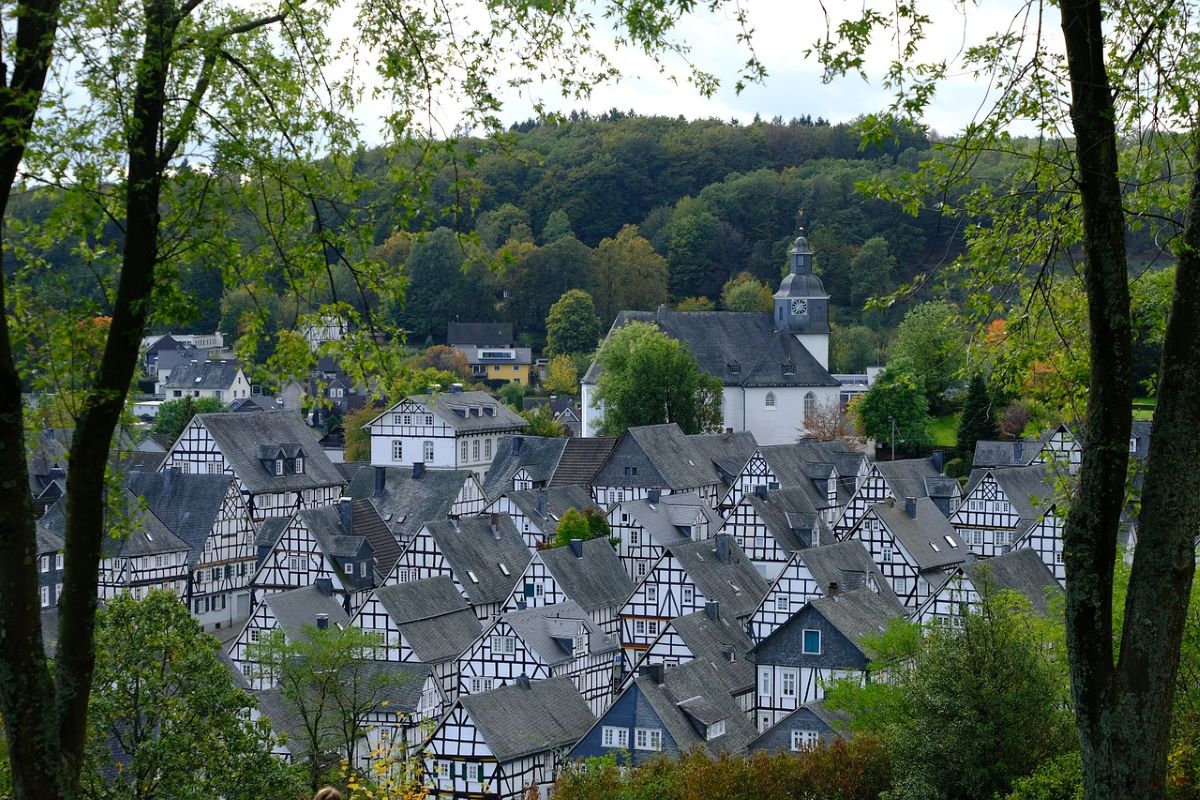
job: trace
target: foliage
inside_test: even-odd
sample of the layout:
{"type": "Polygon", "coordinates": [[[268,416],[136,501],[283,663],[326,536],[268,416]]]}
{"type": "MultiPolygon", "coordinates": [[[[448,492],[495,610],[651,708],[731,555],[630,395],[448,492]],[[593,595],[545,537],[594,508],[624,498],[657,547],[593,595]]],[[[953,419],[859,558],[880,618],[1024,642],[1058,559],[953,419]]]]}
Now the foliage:
{"type": "Polygon", "coordinates": [[[502,386],[499,392],[500,399],[507,405],[514,410],[520,412],[523,407],[523,402],[525,394],[525,387],[512,381],[502,386]]]}
{"type": "Polygon", "coordinates": [[[152,426],[153,433],[167,436],[172,440],[177,439],[195,414],[221,412],[227,409],[222,401],[209,397],[199,398],[185,397],[163,402],[159,407],[152,426]]]}
{"type": "Polygon", "coordinates": [[[973,458],[976,442],[996,440],[999,436],[999,428],[997,424],[993,401],[982,373],[975,373],[971,379],[961,414],[957,440],[957,448],[960,458],[968,460],[973,458]]]}
{"type": "Polygon", "coordinates": [[[344,459],[348,462],[367,462],[371,461],[370,440],[370,432],[362,427],[370,422],[381,413],[381,409],[372,405],[367,405],[362,408],[347,413],[343,421],[344,451],[344,459]]]}
{"type": "Polygon", "coordinates": [[[610,534],[610,529],[604,512],[592,504],[581,511],[573,507],[567,509],[559,520],[552,546],[557,547],[566,546],[574,539],[586,541],[596,538],[608,538],[610,534]]]}
{"type": "Polygon", "coordinates": [[[274,739],[265,721],[251,722],[249,715],[255,704],[253,696],[233,686],[232,675],[219,656],[219,643],[204,632],[173,593],[155,590],[139,601],[125,594],[109,599],[97,615],[95,688],[90,701],[90,741],[82,791],[84,797],[116,800],[120,798],[189,800],[219,796],[244,800],[295,795],[299,788],[295,773],[270,753],[274,739]]]}
{"type": "Polygon", "coordinates": [[[574,396],[579,394],[579,374],[573,357],[569,354],[559,354],[551,357],[547,367],[547,376],[542,386],[545,390],[559,394],[574,396]]]}
{"type": "Polygon", "coordinates": [[[531,409],[522,411],[521,415],[526,421],[525,434],[531,436],[560,437],[566,434],[565,428],[555,420],[553,411],[549,403],[544,403],[531,409]]]}
{"type": "Polygon", "coordinates": [[[568,236],[574,237],[569,218],[566,212],[561,209],[556,209],[550,213],[541,233],[541,244],[546,245],[568,236]]]}
{"type": "Polygon", "coordinates": [[[725,311],[760,312],[764,311],[769,312],[773,310],[773,292],[767,285],[757,280],[748,272],[742,272],[728,280],[724,285],[721,292],[722,305],[725,311]]]}
{"type": "Polygon", "coordinates": [[[868,391],[851,402],[849,413],[858,432],[881,443],[895,444],[900,452],[919,449],[927,445],[930,439],[929,430],[928,401],[922,385],[908,370],[908,364],[897,363],[894,367],[890,366],[879,375],[868,391]]]}
{"type": "Polygon", "coordinates": [[[722,385],[718,380],[702,372],[696,361],[680,342],[671,338],[651,323],[632,322],[609,334],[597,353],[600,372],[594,402],[604,410],[603,429],[606,435],[616,436],[632,426],[674,422],[686,433],[714,432],[720,429],[722,409],[722,385]]]}
{"type": "Polygon", "coordinates": [[[470,382],[475,380],[465,354],[456,348],[445,345],[436,345],[422,352],[417,361],[418,367],[454,374],[461,381],[470,382]]]}
{"type": "Polygon", "coordinates": [[[889,350],[887,366],[903,362],[910,373],[920,378],[930,408],[940,408],[947,389],[959,382],[961,372],[965,364],[965,344],[962,327],[957,309],[945,300],[925,302],[907,313],[889,350]]]}
{"type": "Polygon", "coordinates": [[[748,796],[768,800],[789,800],[793,798],[838,798],[842,800],[875,800],[888,784],[889,770],[887,755],[878,742],[868,737],[857,737],[849,742],[840,740],[797,753],[783,752],[771,754],[760,750],[748,756],[723,754],[714,757],[701,748],[696,748],[672,760],[660,758],[632,768],[623,767],[617,755],[594,757],[568,767],[555,784],[555,796],[561,800],[589,800],[600,797],[622,800],[657,798],[664,800],[742,800],[748,796]]]}
{"type": "MultiPolygon", "coordinates": [[[[348,800],[421,800],[425,797],[424,762],[418,749],[408,747],[406,742],[397,738],[388,738],[370,754],[371,763],[370,768],[360,773],[344,762],[341,766],[340,782],[346,786],[348,800]]],[[[424,729],[432,725],[423,725],[419,727],[426,736],[432,732],[424,729]]]]}
{"type": "Polygon", "coordinates": [[[828,400],[815,404],[812,413],[805,416],[804,423],[804,430],[801,438],[829,441],[851,435],[851,429],[840,399],[835,397],[828,400]]]}
{"type": "Polygon", "coordinates": [[[675,306],[675,310],[680,311],[711,311],[715,310],[715,302],[704,296],[694,296],[682,298],[675,306]]]}
{"type": "Polygon", "coordinates": [[[1073,751],[1049,760],[1038,766],[1036,770],[1029,775],[1015,780],[1011,791],[1006,795],[1004,800],[1083,800],[1082,765],[1079,752],[1073,751]]]}
{"type": "MultiPolygon", "coordinates": [[[[508,294],[500,312],[503,318],[513,323],[518,330],[540,333],[545,331],[552,308],[563,296],[573,290],[582,290],[589,285],[593,271],[594,254],[591,249],[572,236],[568,235],[540,247],[523,245],[513,248],[512,261],[497,279],[508,294]]],[[[590,343],[570,344],[586,352],[594,347],[598,332],[590,343]]],[[[588,321],[586,325],[598,327],[599,323],[588,321]]]]}
{"type": "Polygon", "coordinates": [[[656,252],[650,242],[639,234],[636,225],[625,225],[612,237],[601,240],[595,251],[595,266],[589,288],[596,305],[596,310],[602,325],[608,325],[621,310],[652,310],[667,302],[668,265],[666,259],[656,252]]]}
{"type": "Polygon", "coordinates": [[[881,364],[881,350],[879,333],[866,326],[860,325],[842,326],[831,323],[830,347],[831,371],[838,374],[845,373],[863,373],[868,366],[876,366],[881,364]]]}
{"type": "Polygon", "coordinates": [[[865,241],[849,264],[849,284],[850,304],[862,308],[870,298],[886,294],[892,289],[897,268],[896,257],[890,253],[888,241],[879,235],[865,241]]]}
{"type": "Polygon", "coordinates": [[[566,292],[551,306],[546,321],[546,353],[552,355],[592,352],[595,348],[600,334],[600,322],[590,295],[582,290],[573,289],[566,292]]]}

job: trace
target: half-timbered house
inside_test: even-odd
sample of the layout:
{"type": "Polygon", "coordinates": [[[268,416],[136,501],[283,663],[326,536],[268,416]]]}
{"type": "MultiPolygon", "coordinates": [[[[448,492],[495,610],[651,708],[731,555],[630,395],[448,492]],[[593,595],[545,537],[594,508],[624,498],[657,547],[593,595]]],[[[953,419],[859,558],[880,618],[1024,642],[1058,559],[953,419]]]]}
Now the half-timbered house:
{"type": "Polygon", "coordinates": [[[499,617],[462,656],[459,665],[459,694],[480,694],[510,684],[522,675],[533,681],[562,675],[570,678],[594,714],[602,712],[611,699],[614,673],[614,655],[620,661],[620,648],[574,602],[567,601],[555,605],[510,612],[499,617]]]}
{"type": "Polygon", "coordinates": [[[713,680],[711,666],[699,660],[676,666],[653,665],[645,667],[571,749],[569,756],[572,760],[616,755],[622,764],[637,766],[665,755],[677,756],[699,747],[713,754],[741,752],[756,734],[746,715],[736,704],[720,682],[713,680]]]}
{"type": "Polygon", "coordinates": [[[765,639],[757,644],[753,652],[758,677],[754,710],[755,724],[761,733],[805,703],[824,697],[824,684],[836,678],[864,677],[872,655],[863,638],[882,634],[891,620],[905,615],[904,607],[866,588],[812,600],[765,639]]]}
{"type": "Polygon", "coordinates": [[[332,505],[341,496],[344,480],[321,447],[315,435],[304,423],[299,414],[288,412],[245,414],[231,413],[196,414],[163,459],[162,470],[174,469],[191,474],[232,475],[243,495],[252,518],[257,522],[268,517],[289,516],[297,510],[332,505]]]}
{"type": "MultiPolygon", "coordinates": [[[[974,469],[998,469],[1029,466],[1036,464],[1056,464],[1064,466],[1061,471],[1076,475],[1081,462],[1082,448],[1077,436],[1066,424],[1060,424],[1042,433],[1041,437],[1006,441],[994,441],[982,440],[977,442],[973,456],[972,465],[974,469]]],[[[1130,453],[1137,452],[1136,435],[1131,438],[1130,453]]]]}
{"type": "Polygon", "coordinates": [[[704,610],[707,603],[719,603],[721,614],[737,619],[748,618],[767,592],[767,584],[740,548],[728,536],[718,535],[713,538],[672,544],[633,592],[620,611],[621,627],[621,645],[630,659],[634,660],[655,641],[671,619],[704,610]]]}
{"type": "Polygon", "coordinates": [[[671,545],[708,538],[717,533],[723,521],[701,498],[691,494],[684,494],[660,496],[656,490],[651,490],[646,499],[625,501],[612,506],[607,515],[611,535],[617,542],[617,553],[633,581],[643,580],[651,567],[671,545]]]}
{"type": "Polygon", "coordinates": [[[65,538],[61,532],[53,530],[42,520],[38,520],[35,524],[36,557],[39,599],[40,606],[43,610],[56,608],[62,591],[62,576],[64,564],[65,538]]]}
{"type": "Polygon", "coordinates": [[[827,524],[832,525],[845,505],[867,476],[871,464],[863,453],[850,451],[841,441],[802,440],[797,442],[756,448],[730,485],[719,506],[724,514],[736,506],[742,497],[760,486],[770,489],[797,489],[807,491],[814,507],[820,510],[827,524]]]}
{"type": "Polygon", "coordinates": [[[653,490],[663,495],[687,493],[698,495],[710,508],[715,509],[722,489],[721,475],[705,449],[700,447],[674,423],[632,427],[620,438],[605,464],[593,478],[592,489],[596,502],[605,507],[631,500],[646,498],[653,490]]]}
{"type": "Polygon", "coordinates": [[[256,647],[264,643],[275,630],[281,630],[286,642],[298,642],[307,637],[310,629],[327,628],[331,625],[344,629],[349,623],[349,618],[340,601],[334,597],[327,582],[323,581],[312,585],[280,593],[266,595],[255,607],[242,629],[230,644],[228,651],[231,662],[238,668],[254,689],[268,689],[275,685],[277,678],[261,661],[261,654],[256,652],[256,647]]]}
{"type": "Polygon", "coordinates": [[[533,556],[508,515],[494,514],[489,517],[477,517],[426,523],[407,547],[386,582],[390,584],[409,582],[439,575],[447,575],[471,605],[477,617],[485,621],[497,616],[533,556]]]}
{"type": "Polygon", "coordinates": [[[361,467],[357,469],[347,489],[347,495],[355,499],[368,499],[377,510],[397,541],[406,546],[426,522],[476,515],[484,508],[485,500],[479,482],[474,473],[468,470],[426,470],[422,463],[409,468],[361,467]]]}
{"type": "Polygon", "coordinates": [[[1057,505],[1050,505],[1039,518],[1013,545],[1013,550],[1030,549],[1036,553],[1043,563],[1051,572],[1061,587],[1065,589],[1066,577],[1063,539],[1062,536],[1064,520],[1057,510],[1057,505]]]}
{"type": "Polygon", "coordinates": [[[563,753],[589,729],[595,718],[569,678],[563,677],[537,681],[520,678],[508,686],[489,692],[461,697],[437,725],[421,754],[424,763],[427,796],[442,798],[493,798],[497,800],[522,800],[530,792],[552,784],[563,763],[563,753]]]}
{"type": "MultiPolygon", "coordinates": [[[[376,660],[426,664],[432,669],[437,689],[439,707],[445,708],[457,697],[459,681],[458,674],[459,657],[480,637],[482,627],[467,603],[448,576],[440,575],[432,578],[381,587],[374,590],[350,623],[378,637],[380,645],[373,655],[376,660]]],[[[426,707],[434,698],[425,698],[426,707]]]]}
{"type": "Polygon", "coordinates": [[[1042,463],[1026,467],[974,471],[968,484],[966,496],[961,506],[950,518],[951,523],[970,550],[980,556],[989,557],[1008,552],[1016,542],[1042,515],[1045,508],[1053,502],[1054,490],[1050,468],[1042,463]]]}
{"type": "Polygon", "coordinates": [[[858,541],[845,541],[796,552],[768,590],[767,594],[747,622],[747,632],[756,643],[762,641],[810,601],[838,591],[851,591],[862,588],[885,595],[890,603],[899,602],[891,588],[874,563],[869,552],[858,541]]]}
{"type": "Polygon", "coordinates": [[[917,611],[915,618],[923,624],[962,628],[964,617],[979,611],[981,592],[1013,591],[1026,598],[1035,612],[1046,614],[1049,596],[1062,594],[1062,590],[1051,572],[1032,549],[1020,549],[988,559],[970,559],[952,571],[945,582],[917,611]]]}
{"type": "Polygon", "coordinates": [[[961,489],[957,481],[944,475],[938,458],[923,458],[874,462],[857,490],[847,503],[834,526],[835,535],[842,537],[852,528],[870,507],[889,498],[929,497],[944,515],[948,517],[956,511],[961,501],[961,489]]]}
{"type": "Polygon", "coordinates": [[[188,545],[187,563],[189,572],[187,586],[182,598],[195,618],[208,630],[228,628],[248,615],[251,607],[250,582],[256,563],[254,526],[242,495],[234,480],[228,475],[183,474],[173,470],[161,472],[130,472],[126,474],[126,487],[169,529],[188,545]]]}
{"type": "Polygon", "coordinates": [[[733,537],[765,578],[770,581],[778,576],[787,562],[796,551],[832,542],[834,538],[821,513],[813,505],[810,491],[804,488],[769,490],[767,486],[759,484],[751,492],[743,495],[727,514],[721,532],[733,537]]]}
{"type": "Polygon", "coordinates": [[[491,500],[508,491],[525,491],[547,487],[561,458],[568,439],[557,437],[524,436],[520,433],[500,438],[496,448],[496,453],[487,471],[483,484],[484,494],[491,500]]]}
{"type": "Polygon", "coordinates": [[[482,480],[494,457],[498,443],[505,436],[522,432],[526,424],[525,420],[486,392],[465,392],[457,387],[450,392],[409,396],[364,425],[371,437],[371,464],[378,466],[410,466],[420,462],[428,469],[470,469],[482,480]]]}
{"type": "Polygon", "coordinates": [[[568,508],[581,510],[596,506],[588,490],[581,486],[560,486],[520,491],[504,491],[484,508],[482,514],[500,513],[509,515],[531,550],[541,546],[554,539],[559,520],[568,508]]]}
{"type": "Polygon", "coordinates": [[[953,568],[965,560],[969,552],[950,523],[928,497],[890,500],[871,507],[846,536],[846,541],[858,541],[870,554],[878,569],[900,600],[910,611],[914,611],[943,584],[953,568]]]}
{"type": "Polygon", "coordinates": [[[632,592],[634,585],[609,541],[599,538],[586,541],[574,540],[566,546],[537,550],[501,610],[506,612],[527,608],[537,608],[570,601],[575,602],[602,631],[616,640],[619,632],[619,611],[632,592]]]}

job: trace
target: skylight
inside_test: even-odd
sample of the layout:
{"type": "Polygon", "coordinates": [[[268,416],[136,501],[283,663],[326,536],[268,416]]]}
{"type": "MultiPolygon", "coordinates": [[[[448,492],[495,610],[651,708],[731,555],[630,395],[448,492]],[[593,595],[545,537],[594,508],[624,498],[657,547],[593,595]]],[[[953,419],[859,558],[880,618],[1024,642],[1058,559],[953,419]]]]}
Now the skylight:
{"type": "Polygon", "coordinates": [[[944,538],[949,545],[953,549],[957,549],[958,545],[950,535],[944,535],[944,538]]]}
{"type": "Polygon", "coordinates": [[[473,571],[468,570],[467,574],[472,582],[478,584],[479,580],[473,571]]]}
{"type": "Polygon", "coordinates": [[[499,562],[499,567],[504,576],[510,576],[510,572],[506,565],[502,562],[499,562]]]}
{"type": "Polygon", "coordinates": [[[932,549],[936,552],[940,552],[940,549],[936,543],[929,539],[928,543],[932,549]]]}

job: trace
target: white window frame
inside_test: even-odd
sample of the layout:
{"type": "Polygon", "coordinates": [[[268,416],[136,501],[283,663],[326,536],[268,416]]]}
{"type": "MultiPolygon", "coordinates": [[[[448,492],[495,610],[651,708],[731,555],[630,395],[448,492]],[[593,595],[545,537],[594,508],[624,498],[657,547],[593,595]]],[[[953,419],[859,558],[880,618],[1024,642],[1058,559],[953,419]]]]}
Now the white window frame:
{"type": "Polygon", "coordinates": [[[780,698],[796,698],[798,694],[799,678],[798,671],[794,669],[786,669],[781,671],[780,676],[780,698]]]}
{"type": "Polygon", "coordinates": [[[491,636],[491,647],[493,654],[506,655],[511,655],[515,654],[515,637],[506,635],[495,634],[491,636]]]}
{"type": "Polygon", "coordinates": [[[791,737],[790,750],[796,752],[811,749],[819,745],[821,739],[819,732],[813,730],[799,729],[793,729],[790,731],[791,737]]]}
{"type": "Polygon", "coordinates": [[[635,728],[635,749],[647,751],[662,751],[662,733],[661,729],[641,728],[635,728]]]}
{"type": "Polygon", "coordinates": [[[801,639],[801,652],[805,655],[819,655],[823,652],[822,633],[819,629],[803,629],[801,639]],[[807,646],[807,634],[814,633],[817,635],[817,650],[809,650],[807,646]]]}
{"type": "Polygon", "coordinates": [[[658,600],[658,588],[656,584],[651,584],[646,586],[646,602],[657,604],[658,600]]]}
{"type": "Polygon", "coordinates": [[[612,726],[602,726],[602,741],[601,746],[605,748],[628,748],[629,732],[627,728],[612,726]]]}
{"type": "Polygon", "coordinates": [[[403,439],[392,439],[391,460],[394,462],[399,462],[403,460],[403,439]]]}
{"type": "Polygon", "coordinates": [[[423,456],[427,464],[435,460],[435,448],[433,440],[425,440],[423,443],[423,456]]]}

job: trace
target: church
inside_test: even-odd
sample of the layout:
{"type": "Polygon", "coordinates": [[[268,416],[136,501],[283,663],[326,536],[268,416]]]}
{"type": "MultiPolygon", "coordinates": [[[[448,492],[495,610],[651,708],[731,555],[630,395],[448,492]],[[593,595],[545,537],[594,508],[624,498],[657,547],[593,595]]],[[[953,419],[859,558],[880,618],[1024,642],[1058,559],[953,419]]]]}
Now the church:
{"type": "MultiPolygon", "coordinates": [[[[723,382],[723,425],[726,430],[752,432],[759,445],[790,443],[806,434],[806,424],[821,409],[840,402],[840,384],[828,371],[829,343],[829,297],[813,270],[813,254],[802,231],[789,251],[790,269],[774,296],[773,312],[678,312],[661,305],[657,311],[621,311],[613,324],[612,331],[631,321],[651,322],[686,346],[704,371],[723,382]]],[[[594,361],[582,382],[583,436],[597,436],[603,417],[603,409],[593,406],[599,368],[594,361]]]]}

